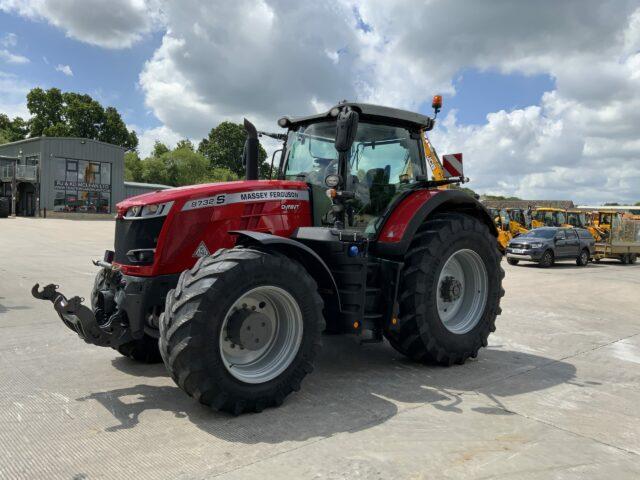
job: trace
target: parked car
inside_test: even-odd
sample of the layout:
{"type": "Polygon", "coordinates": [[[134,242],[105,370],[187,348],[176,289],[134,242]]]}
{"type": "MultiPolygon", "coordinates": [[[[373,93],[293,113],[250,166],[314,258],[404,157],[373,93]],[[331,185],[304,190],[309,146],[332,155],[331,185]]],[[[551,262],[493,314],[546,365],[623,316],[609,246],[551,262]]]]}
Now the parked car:
{"type": "Polygon", "coordinates": [[[550,267],[558,260],[575,260],[578,266],[585,266],[593,256],[595,249],[595,240],[588,230],[580,228],[548,227],[539,227],[512,239],[507,246],[506,253],[508,263],[515,266],[521,261],[537,262],[542,267],[550,267]]]}

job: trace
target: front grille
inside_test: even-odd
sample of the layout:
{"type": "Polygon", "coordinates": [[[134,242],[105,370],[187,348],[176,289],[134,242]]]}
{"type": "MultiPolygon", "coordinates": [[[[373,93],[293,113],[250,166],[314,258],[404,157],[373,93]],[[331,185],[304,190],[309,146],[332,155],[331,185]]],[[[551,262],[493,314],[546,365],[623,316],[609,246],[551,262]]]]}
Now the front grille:
{"type": "Polygon", "coordinates": [[[529,247],[529,245],[525,244],[516,243],[512,243],[508,246],[511,248],[520,249],[528,249],[529,247]]]}
{"type": "Polygon", "coordinates": [[[166,216],[139,220],[128,220],[120,218],[116,220],[115,241],[115,262],[123,264],[131,264],[126,255],[128,251],[136,249],[146,249],[155,248],[166,216]]]}

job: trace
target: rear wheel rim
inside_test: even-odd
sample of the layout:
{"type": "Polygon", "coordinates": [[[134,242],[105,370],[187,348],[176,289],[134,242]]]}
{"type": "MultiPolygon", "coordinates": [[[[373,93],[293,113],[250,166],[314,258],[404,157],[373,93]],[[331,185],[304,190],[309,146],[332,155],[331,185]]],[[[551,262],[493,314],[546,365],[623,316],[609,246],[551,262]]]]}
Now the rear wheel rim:
{"type": "Polygon", "coordinates": [[[489,284],[487,271],[484,262],[478,253],[469,249],[462,249],[453,253],[446,262],[440,272],[437,289],[437,305],[439,317],[445,328],[455,334],[464,334],[472,330],[480,321],[483,316],[488,297],[489,284]]]}
{"type": "Polygon", "coordinates": [[[583,251],[581,255],[581,263],[586,264],[588,260],[587,255],[587,253],[583,251]]]}
{"type": "Polygon", "coordinates": [[[227,371],[235,378],[245,383],[255,384],[267,382],[279,376],[291,365],[297,354],[301,344],[303,335],[303,319],[301,310],[298,303],[290,293],[280,287],[272,286],[260,286],[248,291],[240,296],[227,311],[222,324],[219,342],[220,357],[227,371]],[[262,347],[257,350],[251,350],[233,342],[229,334],[230,320],[233,314],[241,309],[258,312],[264,315],[265,322],[270,322],[269,328],[270,332],[262,347]]]}

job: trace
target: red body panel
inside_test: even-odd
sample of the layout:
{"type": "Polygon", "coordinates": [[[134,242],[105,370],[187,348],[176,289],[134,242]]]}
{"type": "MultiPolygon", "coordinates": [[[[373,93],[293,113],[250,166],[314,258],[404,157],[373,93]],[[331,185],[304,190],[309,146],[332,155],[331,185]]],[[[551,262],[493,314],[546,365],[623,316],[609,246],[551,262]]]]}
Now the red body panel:
{"type": "Polygon", "coordinates": [[[247,230],[258,231],[286,237],[290,236],[296,228],[311,225],[312,217],[308,196],[309,190],[306,182],[269,180],[265,181],[241,181],[191,186],[160,191],[129,198],[117,205],[119,217],[131,206],[152,204],[173,201],[173,205],[166,219],[157,243],[154,265],[146,266],[119,265],[124,274],[139,276],[153,276],[181,272],[192,267],[197,260],[194,254],[200,243],[204,242],[209,252],[233,246],[236,237],[226,232],[237,230],[247,230]],[[271,198],[273,191],[298,192],[298,196],[305,198],[271,198]],[[215,202],[196,202],[203,199],[219,198],[228,200],[220,206],[215,202]]]}
{"type": "Polygon", "coordinates": [[[408,226],[417,211],[427,202],[442,190],[417,190],[402,201],[393,211],[385,223],[383,228],[378,237],[378,241],[382,243],[397,243],[401,241],[408,226]]]}

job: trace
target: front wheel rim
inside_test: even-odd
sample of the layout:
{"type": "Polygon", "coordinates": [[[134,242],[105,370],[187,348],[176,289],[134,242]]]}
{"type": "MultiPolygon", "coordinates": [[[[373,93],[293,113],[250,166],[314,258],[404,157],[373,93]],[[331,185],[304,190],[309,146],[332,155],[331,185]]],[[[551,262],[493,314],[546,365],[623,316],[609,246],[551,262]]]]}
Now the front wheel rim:
{"type": "Polygon", "coordinates": [[[255,384],[268,382],[281,374],[291,365],[299,350],[303,335],[303,319],[300,307],[292,295],[284,289],[274,286],[261,286],[250,290],[239,297],[228,310],[222,323],[219,341],[220,357],[227,371],[235,378],[245,383],[255,384]],[[255,351],[235,342],[230,333],[232,315],[239,311],[256,312],[261,314],[262,326],[267,328],[267,338],[260,340],[264,345],[255,351]]]}
{"type": "Polygon", "coordinates": [[[469,249],[462,249],[453,253],[445,263],[440,273],[437,288],[437,306],[440,319],[445,328],[455,334],[464,334],[472,330],[480,321],[483,316],[488,297],[489,284],[487,270],[483,260],[477,252],[469,249]]]}

